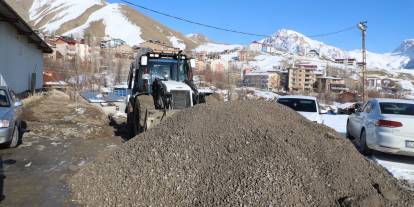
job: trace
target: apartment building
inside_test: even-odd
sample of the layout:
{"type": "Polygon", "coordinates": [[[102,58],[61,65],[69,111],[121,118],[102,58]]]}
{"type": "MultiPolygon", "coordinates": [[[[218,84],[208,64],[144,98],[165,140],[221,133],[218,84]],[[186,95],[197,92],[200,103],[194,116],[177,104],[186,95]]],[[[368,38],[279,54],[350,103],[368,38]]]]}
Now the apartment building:
{"type": "Polygon", "coordinates": [[[289,91],[306,91],[310,92],[313,90],[314,84],[316,81],[316,75],[315,73],[318,67],[317,65],[304,64],[300,64],[295,68],[289,68],[288,70],[288,74],[289,80],[288,87],[289,91]]]}
{"type": "Polygon", "coordinates": [[[281,84],[281,77],[278,73],[268,72],[256,73],[252,72],[254,73],[249,73],[244,75],[243,80],[243,85],[247,87],[252,87],[265,90],[275,90],[280,88],[281,84]]]}
{"type": "Polygon", "coordinates": [[[321,93],[331,93],[338,94],[349,91],[349,87],[348,89],[345,84],[345,80],[341,78],[333,77],[318,77],[316,82],[315,85],[316,92],[321,93]]]}

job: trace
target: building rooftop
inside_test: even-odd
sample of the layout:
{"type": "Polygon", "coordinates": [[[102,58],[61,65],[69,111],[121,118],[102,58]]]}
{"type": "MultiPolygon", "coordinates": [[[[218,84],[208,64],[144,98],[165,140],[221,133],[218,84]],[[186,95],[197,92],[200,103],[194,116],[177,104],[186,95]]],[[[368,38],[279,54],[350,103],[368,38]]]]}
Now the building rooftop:
{"type": "Polygon", "coordinates": [[[0,21],[7,22],[12,25],[17,29],[19,34],[22,35],[27,36],[29,40],[29,43],[33,43],[34,44],[44,53],[52,53],[53,51],[49,45],[27,24],[17,13],[11,6],[4,1],[0,1],[0,21]]]}

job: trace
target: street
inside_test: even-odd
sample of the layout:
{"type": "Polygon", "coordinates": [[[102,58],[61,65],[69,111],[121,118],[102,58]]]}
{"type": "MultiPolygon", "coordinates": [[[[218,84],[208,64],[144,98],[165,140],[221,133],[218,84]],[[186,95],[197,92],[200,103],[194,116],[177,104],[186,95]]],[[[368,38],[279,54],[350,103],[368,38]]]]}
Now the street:
{"type": "Polygon", "coordinates": [[[45,96],[45,98],[30,104],[25,113],[25,120],[27,120],[27,131],[23,136],[23,142],[18,148],[10,149],[3,147],[0,151],[0,160],[1,178],[0,188],[2,196],[1,206],[73,206],[67,184],[68,179],[81,168],[94,160],[99,153],[105,153],[115,149],[123,139],[113,136],[112,130],[107,121],[101,120],[100,113],[97,109],[81,102],[75,107],[68,97],[60,93],[45,96]],[[76,121],[80,118],[84,121],[76,121]]]}

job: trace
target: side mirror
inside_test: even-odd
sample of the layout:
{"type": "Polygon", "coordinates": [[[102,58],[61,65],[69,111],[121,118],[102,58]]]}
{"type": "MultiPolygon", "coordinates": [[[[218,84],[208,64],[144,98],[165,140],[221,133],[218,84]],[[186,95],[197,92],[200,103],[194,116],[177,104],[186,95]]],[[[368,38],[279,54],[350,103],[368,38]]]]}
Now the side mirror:
{"type": "Polygon", "coordinates": [[[148,65],[148,57],[146,56],[141,56],[141,60],[140,63],[143,67],[144,66],[148,65]]]}
{"type": "Polygon", "coordinates": [[[19,107],[23,106],[23,103],[20,101],[16,101],[14,104],[15,107],[19,107]]]}

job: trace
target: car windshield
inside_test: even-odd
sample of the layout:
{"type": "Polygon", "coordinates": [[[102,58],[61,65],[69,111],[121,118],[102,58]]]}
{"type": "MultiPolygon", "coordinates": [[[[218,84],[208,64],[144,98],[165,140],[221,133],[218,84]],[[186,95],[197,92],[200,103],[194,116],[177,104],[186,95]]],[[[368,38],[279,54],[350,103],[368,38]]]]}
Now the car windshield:
{"type": "Polygon", "coordinates": [[[6,90],[0,89],[0,107],[10,107],[10,103],[8,98],[7,95],[6,90]]]}
{"type": "Polygon", "coordinates": [[[317,112],[316,102],[313,100],[306,99],[292,98],[280,98],[279,100],[278,98],[278,103],[282,104],[291,108],[296,111],[307,112],[317,112]]]}
{"type": "Polygon", "coordinates": [[[405,115],[409,115],[414,116],[414,104],[404,103],[395,103],[387,102],[383,102],[378,105],[380,105],[381,113],[384,114],[388,114],[405,115]]]}
{"type": "Polygon", "coordinates": [[[156,78],[164,80],[174,80],[183,81],[187,79],[187,72],[188,70],[184,61],[171,60],[155,59],[150,59],[149,63],[149,67],[151,72],[151,79],[155,81],[156,78]]]}

